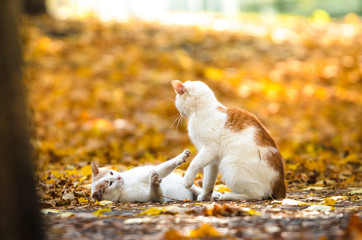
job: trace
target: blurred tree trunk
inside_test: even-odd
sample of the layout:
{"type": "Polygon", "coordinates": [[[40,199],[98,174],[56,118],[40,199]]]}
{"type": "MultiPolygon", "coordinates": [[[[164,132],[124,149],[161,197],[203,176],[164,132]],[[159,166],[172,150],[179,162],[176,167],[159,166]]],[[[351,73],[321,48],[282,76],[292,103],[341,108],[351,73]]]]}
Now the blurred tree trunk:
{"type": "Polygon", "coordinates": [[[22,59],[19,32],[19,27],[21,8],[21,4],[20,0],[1,0],[0,3],[0,197],[0,239],[4,240],[13,239],[42,239],[40,215],[36,196],[34,178],[32,171],[32,162],[31,151],[28,132],[28,125],[24,92],[24,88],[22,80],[22,59]]]}
{"type": "Polygon", "coordinates": [[[31,15],[45,14],[46,12],[45,0],[24,0],[24,12],[31,15]]]}

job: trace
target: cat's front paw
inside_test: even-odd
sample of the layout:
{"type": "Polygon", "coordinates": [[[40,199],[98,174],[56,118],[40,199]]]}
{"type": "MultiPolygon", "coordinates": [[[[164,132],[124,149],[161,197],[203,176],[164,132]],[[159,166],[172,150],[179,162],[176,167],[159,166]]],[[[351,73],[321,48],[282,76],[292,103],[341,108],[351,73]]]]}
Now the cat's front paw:
{"type": "Polygon", "coordinates": [[[190,155],[190,151],[189,149],[185,149],[183,153],[181,155],[179,160],[178,158],[178,161],[176,163],[177,166],[179,166],[185,162],[186,162],[187,159],[190,155]]]}
{"type": "Polygon", "coordinates": [[[153,184],[159,184],[163,181],[162,180],[159,176],[159,175],[155,170],[151,170],[150,173],[150,183],[153,184]]]}
{"type": "Polygon", "coordinates": [[[197,201],[210,201],[211,197],[211,194],[210,193],[206,194],[203,192],[199,195],[198,194],[197,201]]]}
{"type": "Polygon", "coordinates": [[[211,196],[211,199],[214,200],[219,201],[217,200],[222,200],[222,193],[215,191],[214,190],[211,196]]]}

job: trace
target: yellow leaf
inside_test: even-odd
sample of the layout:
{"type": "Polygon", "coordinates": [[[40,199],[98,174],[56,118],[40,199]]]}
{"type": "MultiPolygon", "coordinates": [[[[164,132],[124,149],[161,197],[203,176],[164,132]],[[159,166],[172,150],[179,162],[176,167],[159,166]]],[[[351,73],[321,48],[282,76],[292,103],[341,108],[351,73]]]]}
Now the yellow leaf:
{"type": "Polygon", "coordinates": [[[329,198],[325,198],[323,204],[323,205],[334,206],[336,201],[335,199],[329,198]]]}
{"type": "Polygon", "coordinates": [[[294,164],[288,164],[287,167],[288,169],[294,171],[298,168],[300,164],[298,163],[294,164]]]}
{"type": "Polygon", "coordinates": [[[215,237],[219,237],[222,235],[211,225],[206,223],[206,224],[201,225],[200,227],[190,231],[189,236],[189,237],[194,238],[208,238],[215,237]]]}
{"type": "Polygon", "coordinates": [[[352,154],[348,155],[345,159],[344,157],[343,161],[345,164],[350,163],[352,163],[359,164],[361,160],[359,158],[357,155],[358,154],[352,154]]]}
{"type": "Polygon", "coordinates": [[[261,213],[258,211],[254,209],[250,209],[246,211],[248,214],[252,216],[255,215],[261,216],[261,213]]]}
{"type": "Polygon", "coordinates": [[[105,208],[103,209],[99,209],[96,211],[91,213],[97,215],[99,216],[104,214],[103,213],[111,211],[111,209],[109,208],[105,208]]]}
{"type": "Polygon", "coordinates": [[[164,212],[167,209],[164,207],[160,208],[150,208],[138,214],[139,215],[158,215],[164,212]]]}
{"type": "Polygon", "coordinates": [[[112,204],[114,203],[111,201],[106,200],[102,200],[102,201],[97,202],[98,205],[105,206],[112,204]]]}
{"type": "Polygon", "coordinates": [[[186,237],[182,235],[183,234],[178,231],[173,229],[171,229],[169,230],[164,233],[164,237],[162,237],[166,240],[178,240],[187,239],[186,237]]]}
{"type": "Polygon", "coordinates": [[[80,197],[79,199],[78,197],[78,202],[81,203],[88,203],[88,200],[86,198],[82,197],[80,197]]]}
{"type": "Polygon", "coordinates": [[[46,180],[46,184],[54,184],[55,182],[55,180],[53,179],[48,179],[50,180],[46,180]]]}
{"type": "Polygon", "coordinates": [[[214,188],[214,191],[217,191],[223,193],[228,192],[232,192],[226,185],[220,184],[218,186],[217,184],[214,188]]]}
{"type": "Polygon", "coordinates": [[[65,174],[63,174],[58,171],[50,171],[51,173],[54,177],[59,179],[60,178],[64,175],[65,174]]]}

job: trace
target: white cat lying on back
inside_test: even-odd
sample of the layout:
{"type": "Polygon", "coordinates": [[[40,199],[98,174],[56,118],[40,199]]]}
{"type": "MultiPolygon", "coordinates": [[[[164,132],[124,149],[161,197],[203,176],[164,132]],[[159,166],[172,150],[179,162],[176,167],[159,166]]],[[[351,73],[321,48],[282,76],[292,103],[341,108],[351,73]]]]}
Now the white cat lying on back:
{"type": "MultiPolygon", "coordinates": [[[[115,202],[146,202],[150,201],[159,202],[165,202],[174,200],[178,200],[182,201],[186,199],[195,200],[198,195],[202,193],[202,189],[194,185],[187,189],[184,187],[183,178],[172,171],[186,161],[190,153],[190,151],[186,149],[183,153],[172,159],[158,165],[143,166],[134,168],[128,171],[120,172],[105,168],[99,168],[93,161],[91,165],[92,173],[91,196],[97,200],[109,200],[115,202]]],[[[216,198],[221,194],[216,192],[213,196],[216,198]]]]}
{"type": "Polygon", "coordinates": [[[190,138],[197,148],[199,153],[192,161],[185,175],[185,188],[191,187],[198,172],[204,169],[203,192],[198,196],[198,200],[210,200],[217,175],[220,170],[223,179],[232,192],[223,194],[220,199],[225,200],[245,200],[254,199],[259,200],[272,196],[276,198],[285,197],[286,191],[284,180],[284,164],[276,143],[265,128],[257,118],[244,110],[240,109],[228,109],[217,100],[213,92],[205,83],[198,81],[188,81],[183,83],[177,79],[171,82],[174,89],[177,94],[175,104],[181,115],[188,118],[188,130],[190,138]]]}

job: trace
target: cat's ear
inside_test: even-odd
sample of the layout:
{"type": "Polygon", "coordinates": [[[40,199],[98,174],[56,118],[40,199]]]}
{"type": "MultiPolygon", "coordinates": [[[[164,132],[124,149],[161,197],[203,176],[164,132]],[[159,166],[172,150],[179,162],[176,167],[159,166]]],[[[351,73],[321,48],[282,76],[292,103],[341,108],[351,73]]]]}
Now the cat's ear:
{"type": "Polygon", "coordinates": [[[92,175],[95,176],[99,174],[99,170],[96,164],[92,161],[91,165],[92,175]]]}
{"type": "Polygon", "coordinates": [[[186,89],[182,82],[179,80],[175,80],[171,81],[171,83],[176,93],[180,95],[184,94],[186,91],[186,89]]]}
{"type": "Polygon", "coordinates": [[[101,201],[102,200],[102,196],[103,194],[102,190],[97,190],[99,191],[95,191],[92,195],[92,197],[98,201],[101,201]]]}

